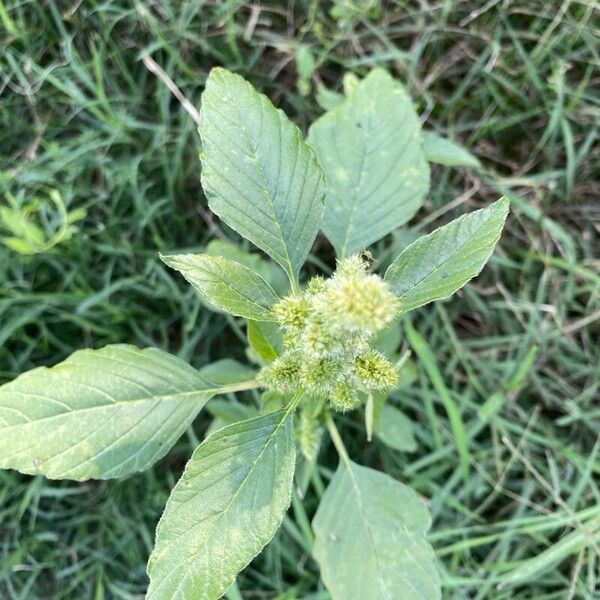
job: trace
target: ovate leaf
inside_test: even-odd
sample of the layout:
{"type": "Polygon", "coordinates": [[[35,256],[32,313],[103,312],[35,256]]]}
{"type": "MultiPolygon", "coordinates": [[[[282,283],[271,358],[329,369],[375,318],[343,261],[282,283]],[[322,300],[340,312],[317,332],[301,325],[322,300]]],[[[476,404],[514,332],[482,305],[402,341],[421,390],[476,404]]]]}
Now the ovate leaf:
{"type": "Polygon", "coordinates": [[[352,94],[355,90],[360,82],[360,79],[352,72],[346,72],[344,75],[342,80],[343,84],[343,90],[345,95],[348,96],[352,94]]]}
{"type": "Polygon", "coordinates": [[[234,315],[261,321],[276,320],[269,309],[278,299],[277,295],[262,277],[247,267],[236,262],[222,257],[203,254],[173,254],[171,255],[161,255],[161,259],[169,266],[179,271],[184,277],[197,291],[204,300],[214,307],[234,315]]]}
{"type": "Polygon", "coordinates": [[[282,393],[274,390],[266,390],[261,394],[260,409],[259,413],[263,414],[270,413],[281,409],[289,403],[289,394],[282,393]]]}
{"type": "Polygon", "coordinates": [[[429,186],[429,168],[422,149],[421,125],[411,100],[404,88],[385,71],[377,69],[356,85],[349,97],[317,120],[310,128],[309,141],[316,150],[327,180],[327,191],[323,230],[333,245],[338,256],[345,256],[367,247],[410,219],[421,205],[429,186]]]}
{"type": "Polygon", "coordinates": [[[282,349],[283,343],[280,329],[277,325],[261,323],[249,320],[247,324],[247,337],[250,347],[261,361],[270,362],[276,359],[282,349]]]}
{"type": "Polygon", "coordinates": [[[479,160],[464,148],[460,145],[446,138],[440,136],[434,133],[428,132],[423,136],[423,149],[428,161],[448,166],[463,166],[475,168],[480,167],[479,160]]]}
{"type": "MultiPolygon", "coordinates": [[[[235,399],[227,398],[214,398],[209,401],[205,408],[214,418],[205,433],[205,438],[211,433],[223,427],[244,419],[250,418],[256,414],[256,409],[251,405],[239,402],[235,399]]],[[[200,369],[200,373],[217,385],[226,386],[251,380],[257,375],[254,370],[232,359],[221,359],[200,369]]]]}
{"type": "Polygon", "coordinates": [[[247,251],[239,245],[222,239],[217,238],[210,241],[204,248],[204,253],[213,256],[220,256],[246,266],[259,275],[280,295],[285,295],[289,288],[289,282],[286,275],[280,267],[272,261],[264,258],[262,254],[247,251]]]}
{"type": "Polygon", "coordinates": [[[344,101],[344,95],[329,89],[322,85],[318,85],[316,93],[316,100],[319,106],[325,110],[329,110],[333,108],[339,104],[344,101]]]}
{"type": "Polygon", "coordinates": [[[374,424],[374,432],[377,438],[390,447],[396,450],[406,452],[413,452],[418,448],[413,433],[413,422],[398,409],[387,403],[382,406],[381,412],[374,424]]]}
{"type": "Polygon", "coordinates": [[[210,600],[220,598],[234,581],[236,576],[262,549],[275,534],[290,503],[295,459],[292,411],[287,409],[234,424],[215,432],[195,451],[178,483],[173,490],[157,529],[156,544],[148,565],[150,580],[147,600],[184,600],[197,599],[210,600]]]}
{"type": "Polygon", "coordinates": [[[299,270],[309,252],[320,226],[323,210],[324,184],[323,175],[312,150],[303,140],[299,129],[289,121],[281,110],[277,110],[265,96],[260,94],[244,79],[221,68],[211,70],[202,99],[202,119],[199,129],[202,145],[202,183],[211,209],[230,226],[263,250],[282,266],[292,280],[296,279],[299,270]]]}
{"type": "Polygon", "coordinates": [[[350,462],[349,465],[340,464],[322,499],[313,522],[315,537],[313,553],[320,566],[322,579],[334,600],[435,600],[441,598],[440,585],[434,553],[425,536],[430,524],[430,517],[425,505],[414,491],[385,474],[350,462]]]}
{"type": "Polygon", "coordinates": [[[295,49],[295,55],[296,67],[298,75],[297,86],[299,92],[302,96],[306,96],[310,92],[312,75],[316,67],[315,59],[310,47],[304,44],[298,44],[295,49]]]}
{"type": "Polygon", "coordinates": [[[209,398],[220,390],[185,362],[163,351],[153,348],[142,350],[130,345],[112,345],[99,350],[80,350],[63,362],[51,368],[37,368],[0,387],[0,468],[11,468],[27,474],[42,474],[50,478],[83,480],[119,477],[146,469],[165,455],[190,424],[209,398]]]}
{"type": "Polygon", "coordinates": [[[241,403],[234,399],[226,398],[215,398],[208,402],[206,409],[214,418],[205,433],[205,437],[226,426],[256,416],[258,412],[255,407],[246,403],[241,403]]]}
{"type": "Polygon", "coordinates": [[[256,372],[247,366],[233,359],[221,359],[201,368],[199,372],[205,377],[215,384],[222,386],[251,380],[256,376],[256,372]]]}
{"type": "Polygon", "coordinates": [[[206,410],[214,417],[222,420],[227,424],[232,424],[256,416],[257,412],[256,408],[248,404],[240,402],[234,399],[224,398],[213,398],[207,405],[206,410]]]}
{"type": "Polygon", "coordinates": [[[509,200],[503,198],[486,208],[466,214],[429,234],[420,238],[405,249],[392,263],[385,274],[385,279],[395,294],[400,298],[402,311],[406,312],[435,300],[447,298],[480,272],[492,253],[501,233],[508,212],[509,200]]]}
{"type": "Polygon", "coordinates": [[[397,323],[393,323],[383,330],[377,333],[372,343],[374,347],[384,354],[389,358],[397,357],[396,352],[401,341],[401,330],[397,323]]]}

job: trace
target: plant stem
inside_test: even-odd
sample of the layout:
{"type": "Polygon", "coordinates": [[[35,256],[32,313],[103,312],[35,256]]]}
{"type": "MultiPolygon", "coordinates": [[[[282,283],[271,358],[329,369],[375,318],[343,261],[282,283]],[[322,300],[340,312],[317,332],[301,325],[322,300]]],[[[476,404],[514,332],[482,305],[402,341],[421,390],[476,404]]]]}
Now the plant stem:
{"type": "Polygon", "coordinates": [[[299,389],[294,396],[285,408],[285,409],[288,413],[294,411],[298,405],[304,393],[304,389],[299,389]]]}
{"type": "Polygon", "coordinates": [[[340,458],[344,463],[346,467],[350,468],[351,462],[348,454],[344,444],[338,430],[332,417],[328,410],[326,413],[326,425],[331,438],[340,458]]]}
{"type": "Polygon", "coordinates": [[[216,394],[222,394],[255,389],[260,387],[264,384],[254,379],[253,380],[249,380],[225,385],[213,388],[216,394]]]}

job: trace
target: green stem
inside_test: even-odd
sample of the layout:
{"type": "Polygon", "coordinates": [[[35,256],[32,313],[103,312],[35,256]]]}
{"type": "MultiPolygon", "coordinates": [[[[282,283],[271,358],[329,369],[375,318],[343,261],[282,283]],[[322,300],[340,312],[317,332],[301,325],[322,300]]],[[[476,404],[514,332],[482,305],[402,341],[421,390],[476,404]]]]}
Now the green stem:
{"type": "Polygon", "coordinates": [[[340,458],[344,463],[346,467],[350,468],[351,462],[348,454],[344,444],[337,428],[331,414],[327,410],[325,420],[326,418],[326,425],[331,438],[340,458]]]}
{"type": "Polygon", "coordinates": [[[295,395],[289,403],[287,408],[288,412],[294,411],[295,409],[298,405],[304,393],[304,389],[300,389],[295,395]]]}
{"type": "Polygon", "coordinates": [[[255,389],[263,386],[263,384],[257,380],[253,379],[253,380],[238,382],[217,387],[218,388],[213,388],[216,394],[222,394],[235,392],[255,389]]]}
{"type": "Polygon", "coordinates": [[[293,294],[297,294],[300,292],[300,288],[298,283],[296,279],[294,277],[290,276],[291,290],[293,294]]]}

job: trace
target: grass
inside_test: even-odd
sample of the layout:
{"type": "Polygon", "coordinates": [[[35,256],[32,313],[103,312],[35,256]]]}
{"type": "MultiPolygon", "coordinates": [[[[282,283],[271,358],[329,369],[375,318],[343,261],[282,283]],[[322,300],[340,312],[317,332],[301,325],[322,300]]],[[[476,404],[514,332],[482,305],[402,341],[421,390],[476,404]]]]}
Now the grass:
{"type": "MultiPolygon", "coordinates": [[[[28,233],[29,243],[40,244],[61,226],[61,205],[79,231],[31,257],[0,244],[0,382],[36,365],[56,363],[77,348],[123,342],[164,347],[199,366],[229,354],[239,343],[232,321],[204,310],[189,288],[157,259],[158,250],[201,247],[214,235],[237,239],[208,212],[199,184],[198,144],[194,121],[141,59],[149,54],[196,105],[209,69],[218,63],[245,75],[305,128],[321,111],[316,101],[317,84],[339,90],[344,71],[365,74],[373,65],[385,66],[409,86],[428,128],[461,141],[484,162],[483,172],[435,167],[431,194],[413,226],[428,230],[506,193],[512,200],[511,221],[485,273],[451,301],[417,311],[403,329],[417,359],[416,380],[393,399],[414,422],[419,451],[408,455],[362,439],[359,415],[344,416],[339,425],[352,457],[407,482],[427,498],[434,520],[431,536],[443,573],[445,598],[552,599],[600,597],[600,258],[598,4],[592,0],[557,3],[441,0],[437,2],[168,2],[0,0],[0,204],[17,215],[33,210],[40,230],[28,233]]],[[[149,472],[125,481],[72,485],[0,471],[0,597],[4,599],[141,598],[146,588],[145,563],[167,494],[209,421],[204,416],[167,458],[149,472]]],[[[310,520],[337,459],[330,445],[321,450],[323,467],[311,482],[303,503],[297,496],[278,536],[241,576],[227,598],[326,599],[311,552],[310,520]]],[[[315,249],[317,258],[331,265],[331,249],[322,241],[315,249]]],[[[379,251],[403,246],[405,234],[381,242],[379,251]]],[[[5,213],[1,235],[9,235],[5,213]]]]}

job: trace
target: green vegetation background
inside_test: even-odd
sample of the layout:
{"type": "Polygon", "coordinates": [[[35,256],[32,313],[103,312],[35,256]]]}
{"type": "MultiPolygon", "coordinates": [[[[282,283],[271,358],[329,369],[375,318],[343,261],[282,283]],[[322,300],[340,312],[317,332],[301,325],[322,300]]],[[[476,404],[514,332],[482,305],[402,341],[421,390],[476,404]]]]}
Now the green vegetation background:
{"type": "MultiPolygon", "coordinates": [[[[304,128],[322,112],[315,99],[318,84],[340,91],[344,71],[364,75],[372,66],[384,66],[408,85],[428,128],[460,141],[482,160],[483,171],[434,167],[432,190],[416,221],[423,232],[507,193],[513,201],[511,218],[496,253],[482,276],[451,301],[419,310],[412,319],[431,350],[427,369],[419,366],[417,379],[402,394],[401,406],[414,423],[419,450],[411,454],[394,452],[378,442],[365,443],[358,414],[344,417],[343,428],[355,460],[393,474],[428,498],[434,522],[431,538],[442,568],[446,598],[600,598],[600,429],[599,386],[600,291],[599,9],[594,0],[552,1],[312,2],[100,1],[0,0],[0,231],[5,239],[28,213],[48,232],[60,221],[53,199],[71,213],[78,230],[51,249],[27,257],[17,239],[0,244],[0,383],[36,365],[56,363],[78,348],[123,342],[164,347],[199,366],[231,354],[243,360],[244,331],[232,320],[205,310],[186,283],[158,260],[156,251],[200,247],[213,237],[238,239],[209,213],[200,188],[197,134],[193,120],[140,58],[149,53],[195,105],[211,66],[222,65],[244,75],[304,128]],[[465,483],[440,397],[448,393],[461,409],[469,440],[471,472],[465,483]],[[505,581],[515,573],[522,575],[512,586],[505,581]]],[[[154,470],[125,481],[76,485],[0,472],[0,599],[141,599],[146,585],[145,564],[167,495],[209,422],[205,416],[154,470]]],[[[303,508],[298,498],[274,541],[241,576],[228,598],[327,598],[310,555],[310,520],[320,491],[311,487],[303,508]]],[[[378,248],[401,247],[411,235],[401,232],[378,248]]],[[[320,259],[331,265],[331,248],[322,240],[315,250],[320,259]]],[[[335,465],[335,451],[325,446],[321,460],[329,469],[335,465]]],[[[38,230],[20,232],[34,246],[41,243],[38,230]]]]}

